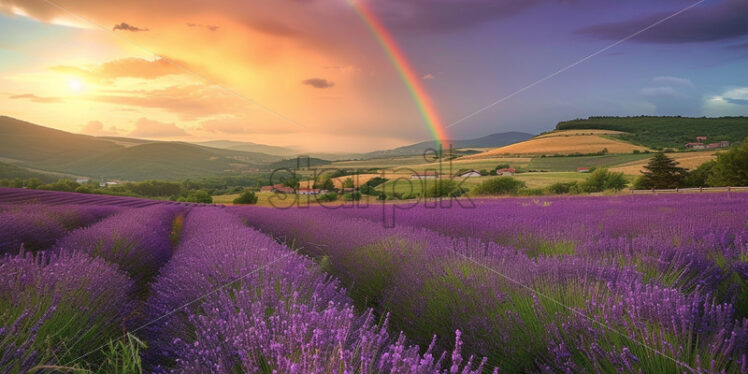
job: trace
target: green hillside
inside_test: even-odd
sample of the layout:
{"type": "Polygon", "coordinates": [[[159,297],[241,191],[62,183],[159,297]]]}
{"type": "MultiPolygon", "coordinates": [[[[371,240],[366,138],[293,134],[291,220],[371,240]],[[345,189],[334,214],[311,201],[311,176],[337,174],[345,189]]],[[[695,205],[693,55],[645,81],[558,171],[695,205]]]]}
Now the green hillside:
{"type": "Polygon", "coordinates": [[[159,179],[171,180],[202,176],[212,176],[225,175],[249,166],[245,163],[241,163],[227,157],[218,155],[199,146],[182,143],[167,143],[149,143],[116,150],[80,159],[61,166],[66,170],[76,173],[96,177],[113,178],[129,180],[159,179]]]}
{"type": "Polygon", "coordinates": [[[96,154],[123,148],[125,148],[110,141],[104,140],[89,136],[74,134],[37,125],[8,117],[0,116],[0,157],[21,161],[25,164],[45,169],[51,165],[75,161],[81,158],[96,154]]]}
{"type": "Polygon", "coordinates": [[[748,136],[748,117],[695,118],[679,117],[658,117],[642,116],[640,117],[593,117],[561,122],[556,125],[556,130],[589,129],[614,130],[629,133],[616,136],[622,140],[656,149],[672,148],[677,149],[683,149],[685,143],[695,142],[697,136],[707,136],[707,143],[716,142],[726,140],[733,144],[741,141],[748,136]]]}
{"type": "Polygon", "coordinates": [[[44,183],[54,182],[57,178],[51,175],[46,174],[38,173],[10,164],[0,162],[0,179],[17,179],[15,178],[24,179],[36,178],[44,183]]]}
{"type": "Polygon", "coordinates": [[[123,138],[103,138],[69,133],[40,126],[8,117],[0,117],[0,160],[5,160],[19,167],[31,168],[53,173],[62,173],[99,178],[130,180],[134,181],[149,179],[175,179],[216,176],[243,173],[250,169],[257,169],[268,163],[279,161],[281,157],[262,153],[213,148],[182,142],[165,142],[123,138]]]}

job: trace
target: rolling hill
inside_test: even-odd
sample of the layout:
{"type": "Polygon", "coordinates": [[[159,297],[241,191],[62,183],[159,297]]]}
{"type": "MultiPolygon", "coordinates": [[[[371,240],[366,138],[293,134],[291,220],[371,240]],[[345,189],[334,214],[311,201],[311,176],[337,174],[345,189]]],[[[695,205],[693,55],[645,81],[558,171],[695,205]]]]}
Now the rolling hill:
{"type": "MultiPolygon", "coordinates": [[[[503,133],[498,133],[474,139],[460,140],[452,140],[448,141],[455,149],[476,148],[488,148],[499,147],[523,141],[533,137],[533,134],[518,132],[507,132],[503,133]]],[[[371,152],[362,155],[361,158],[381,158],[401,156],[411,156],[422,155],[428,149],[434,149],[438,146],[436,142],[432,140],[418,143],[393,149],[371,152]]]]}
{"type": "Polygon", "coordinates": [[[507,155],[557,155],[588,154],[601,152],[607,149],[606,153],[617,154],[631,153],[635,151],[646,151],[648,148],[631,144],[623,141],[612,138],[610,133],[590,132],[582,132],[574,130],[558,131],[541,135],[525,141],[493,149],[479,154],[462,157],[461,159],[477,159],[501,157],[507,155]]]}
{"type": "Polygon", "coordinates": [[[156,179],[176,179],[222,175],[260,168],[263,164],[279,161],[281,157],[262,153],[213,148],[182,142],[164,142],[124,138],[103,138],[69,133],[40,126],[8,117],[0,117],[0,159],[18,166],[52,172],[65,173],[98,178],[133,180],[156,179]]]}
{"type": "Polygon", "coordinates": [[[643,116],[639,117],[591,117],[587,119],[579,119],[557,123],[556,130],[588,129],[611,130],[623,132],[625,134],[615,135],[619,139],[639,145],[655,149],[671,148],[676,149],[683,149],[686,143],[695,142],[697,136],[707,136],[707,143],[726,140],[732,143],[738,143],[748,136],[748,117],[695,118],[679,117],[658,117],[643,116]]]}

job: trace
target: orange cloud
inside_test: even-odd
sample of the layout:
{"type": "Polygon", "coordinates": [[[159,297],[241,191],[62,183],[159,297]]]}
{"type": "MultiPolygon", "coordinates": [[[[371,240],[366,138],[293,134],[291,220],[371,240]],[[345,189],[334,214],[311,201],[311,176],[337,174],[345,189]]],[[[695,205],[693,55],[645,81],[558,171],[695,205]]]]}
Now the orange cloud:
{"type": "Polygon", "coordinates": [[[20,94],[16,95],[10,95],[9,98],[12,99],[25,99],[33,102],[40,103],[60,103],[64,100],[58,97],[41,97],[34,94],[20,94]]]}
{"type": "Polygon", "coordinates": [[[179,74],[183,74],[186,72],[175,64],[165,59],[158,59],[151,61],[139,58],[123,58],[88,68],[64,65],[51,67],[50,70],[61,73],[73,74],[89,80],[106,82],[114,80],[118,78],[132,78],[153,79],[166,76],[179,74]]]}
{"type": "Polygon", "coordinates": [[[84,125],[80,132],[87,135],[100,136],[114,136],[119,135],[122,131],[114,126],[110,126],[107,130],[101,121],[91,121],[84,125]]]}

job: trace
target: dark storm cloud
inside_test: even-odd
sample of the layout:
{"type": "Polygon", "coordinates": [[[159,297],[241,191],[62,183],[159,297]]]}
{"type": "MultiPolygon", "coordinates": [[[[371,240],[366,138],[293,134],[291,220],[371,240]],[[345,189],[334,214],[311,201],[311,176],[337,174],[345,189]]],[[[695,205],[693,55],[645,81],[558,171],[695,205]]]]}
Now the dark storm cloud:
{"type": "MultiPolygon", "coordinates": [[[[675,43],[706,42],[730,39],[748,35],[748,0],[726,0],[713,5],[701,4],[658,25],[638,35],[634,40],[651,43],[675,43]]],[[[597,25],[582,29],[578,33],[615,40],[624,38],[653,24],[675,13],[675,9],[671,12],[655,14],[645,18],[597,25]]]]}
{"type": "Polygon", "coordinates": [[[117,31],[118,30],[136,32],[149,31],[149,29],[145,28],[136,27],[136,26],[128,24],[129,23],[121,22],[123,23],[118,24],[113,27],[113,31],[117,31]]]}
{"type": "Polygon", "coordinates": [[[304,85],[308,85],[317,88],[321,89],[330,88],[334,86],[334,82],[321,78],[309,78],[311,79],[307,79],[302,82],[304,85]]]}

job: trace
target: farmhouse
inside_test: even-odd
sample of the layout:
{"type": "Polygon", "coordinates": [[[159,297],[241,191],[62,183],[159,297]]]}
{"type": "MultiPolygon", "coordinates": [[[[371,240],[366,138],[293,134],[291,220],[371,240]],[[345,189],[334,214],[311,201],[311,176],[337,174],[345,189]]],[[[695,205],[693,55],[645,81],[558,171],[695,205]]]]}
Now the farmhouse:
{"type": "Polygon", "coordinates": [[[517,173],[515,168],[503,168],[501,169],[497,169],[497,171],[496,172],[498,176],[512,176],[517,173]]]}
{"type": "Polygon", "coordinates": [[[578,167],[577,170],[577,172],[582,173],[588,173],[590,172],[590,168],[588,167],[578,167]]]}
{"type": "Polygon", "coordinates": [[[318,195],[327,193],[328,191],[324,189],[306,188],[300,188],[295,192],[299,195],[318,195]]]}
{"type": "Polygon", "coordinates": [[[435,171],[423,171],[425,172],[411,174],[411,175],[410,179],[434,179],[438,178],[438,173],[435,171]]]}
{"type": "Polygon", "coordinates": [[[474,170],[468,170],[458,175],[458,177],[466,178],[467,177],[480,177],[481,175],[478,171],[474,170]]]}
{"type": "Polygon", "coordinates": [[[685,144],[685,148],[690,149],[705,149],[706,147],[703,143],[697,142],[693,142],[691,143],[687,143],[685,144]]]}

